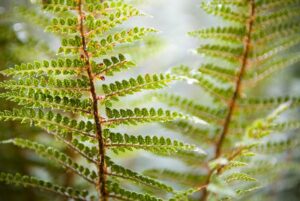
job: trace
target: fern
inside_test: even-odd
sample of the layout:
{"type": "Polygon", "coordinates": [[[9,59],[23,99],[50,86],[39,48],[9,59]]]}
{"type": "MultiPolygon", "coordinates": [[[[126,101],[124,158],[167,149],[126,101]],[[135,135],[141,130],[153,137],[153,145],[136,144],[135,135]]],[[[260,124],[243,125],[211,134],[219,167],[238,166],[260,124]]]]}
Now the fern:
{"type": "Polygon", "coordinates": [[[135,66],[134,62],[128,60],[119,48],[120,44],[129,44],[142,39],[147,35],[156,32],[154,28],[135,27],[127,30],[116,28],[130,18],[145,15],[134,7],[121,1],[71,0],[51,0],[41,1],[41,5],[48,15],[43,14],[39,11],[26,12],[25,8],[20,8],[20,14],[27,17],[42,27],[48,32],[52,32],[61,38],[61,45],[58,51],[58,56],[46,60],[23,63],[2,71],[2,74],[12,79],[0,83],[0,87],[6,91],[0,97],[17,103],[20,107],[0,112],[0,119],[4,121],[16,121],[41,128],[71,150],[72,155],[77,154],[90,163],[89,167],[82,165],[65,151],[57,147],[31,140],[19,138],[4,140],[1,144],[13,144],[21,148],[30,150],[63,168],[70,171],[87,181],[88,189],[75,190],[70,186],[63,187],[37,178],[7,173],[1,173],[0,180],[6,183],[38,188],[54,192],[75,200],[151,200],[156,201],[163,200],[155,194],[150,195],[142,192],[138,193],[125,189],[127,184],[147,187],[173,193],[173,188],[153,179],[116,164],[110,156],[112,151],[117,154],[126,151],[143,150],[162,155],[168,155],[199,150],[194,146],[164,137],[127,134],[120,134],[110,129],[126,125],[133,125],[151,122],[164,122],[187,117],[179,113],[164,109],[146,108],[118,109],[113,107],[113,103],[121,101],[122,97],[134,94],[141,91],[159,89],[178,78],[168,74],[139,75],[136,77],[110,83],[104,82],[120,72],[135,66]],[[103,82],[98,87],[98,82],[103,82]]]}
{"type": "Polygon", "coordinates": [[[172,200],[219,200],[242,199],[257,189],[268,186],[268,182],[263,182],[260,176],[247,174],[247,168],[255,168],[255,161],[260,158],[267,162],[276,157],[274,153],[282,154],[286,150],[296,149],[298,142],[292,134],[281,140],[272,140],[277,133],[281,133],[300,128],[297,120],[288,119],[283,122],[279,120],[283,113],[299,106],[299,97],[256,97],[252,89],[258,85],[260,81],[287,67],[299,63],[298,52],[291,48],[299,44],[299,0],[290,1],[248,0],[213,0],[201,4],[202,9],[208,13],[219,17],[228,22],[227,26],[208,28],[190,32],[190,35],[205,40],[197,50],[198,53],[204,56],[204,61],[197,70],[193,70],[185,66],[176,67],[171,70],[172,74],[189,84],[199,86],[213,101],[207,104],[201,103],[201,99],[194,100],[184,97],[186,95],[154,94],[157,99],[189,116],[199,118],[208,124],[194,122],[188,119],[166,124],[166,128],[180,133],[206,148],[208,153],[207,158],[200,160],[189,160],[188,167],[200,167],[199,173],[185,179],[190,173],[188,168],[186,172],[175,172],[171,170],[150,170],[145,172],[154,177],[166,179],[172,181],[177,178],[186,191],[179,193],[180,197],[172,200]],[[267,153],[273,153],[273,158],[267,153]],[[200,191],[200,197],[195,192],[200,191]]]}

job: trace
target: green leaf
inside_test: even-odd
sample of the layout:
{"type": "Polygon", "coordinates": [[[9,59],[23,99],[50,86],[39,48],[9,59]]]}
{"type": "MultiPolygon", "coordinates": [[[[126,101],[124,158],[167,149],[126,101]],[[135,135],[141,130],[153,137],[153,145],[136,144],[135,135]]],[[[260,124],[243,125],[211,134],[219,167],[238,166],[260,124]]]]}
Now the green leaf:
{"type": "Polygon", "coordinates": [[[172,187],[166,185],[149,177],[145,176],[142,175],[131,170],[125,168],[112,162],[109,158],[106,158],[106,162],[108,167],[110,168],[110,172],[107,174],[114,177],[133,181],[138,184],[141,184],[152,187],[153,188],[164,190],[168,192],[172,192],[173,191],[172,187]]]}
{"type": "Polygon", "coordinates": [[[181,184],[185,186],[198,186],[205,182],[207,178],[207,176],[203,174],[193,173],[189,173],[176,171],[165,169],[152,169],[144,171],[144,174],[157,179],[165,180],[176,183],[181,184]]]}
{"type": "Polygon", "coordinates": [[[37,126],[44,129],[49,132],[59,133],[60,135],[67,134],[71,134],[84,136],[93,138],[95,137],[93,132],[94,128],[94,124],[89,121],[83,122],[85,121],[77,121],[71,118],[62,115],[58,113],[54,113],[50,111],[48,112],[43,112],[42,110],[24,109],[15,109],[11,111],[6,111],[0,112],[0,120],[6,121],[10,120],[15,121],[21,121],[21,123],[26,123],[37,126]]]}
{"type": "Polygon", "coordinates": [[[108,181],[107,188],[107,189],[110,193],[109,197],[119,200],[134,201],[163,201],[162,199],[158,198],[155,197],[148,194],[142,194],[126,190],[121,188],[117,183],[109,182],[108,181]]]}
{"type": "Polygon", "coordinates": [[[234,10],[229,7],[231,6],[227,6],[220,4],[216,5],[202,2],[204,3],[201,4],[202,9],[208,13],[217,16],[219,16],[226,20],[236,23],[240,24],[244,24],[246,22],[247,16],[246,16],[242,13],[240,13],[233,11],[234,10]]]}
{"type": "Polygon", "coordinates": [[[128,80],[117,81],[114,83],[106,84],[102,85],[102,89],[103,89],[105,96],[104,94],[103,100],[104,102],[109,101],[118,101],[120,96],[121,97],[134,94],[134,93],[139,92],[143,90],[150,90],[159,89],[165,87],[170,82],[176,79],[175,78],[175,77],[168,74],[165,75],[163,74],[156,75],[158,74],[151,75],[147,74],[145,76],[141,76],[141,75],[136,78],[132,78],[128,80]]]}
{"type": "Polygon", "coordinates": [[[176,112],[172,112],[168,110],[149,108],[151,109],[143,108],[135,108],[134,110],[128,109],[119,109],[121,110],[106,108],[107,119],[101,121],[102,124],[107,127],[115,127],[123,124],[128,125],[135,125],[139,123],[159,122],[163,122],[170,121],[181,118],[185,117],[181,114],[176,112]]]}
{"type": "Polygon", "coordinates": [[[20,185],[24,187],[31,187],[49,191],[62,195],[66,197],[71,198],[78,200],[86,200],[88,195],[88,192],[84,190],[85,191],[76,190],[70,187],[65,187],[59,186],[50,182],[39,179],[35,177],[22,175],[18,174],[13,174],[1,172],[0,175],[0,181],[1,181],[7,184],[20,185]]]}
{"type": "Polygon", "coordinates": [[[116,153],[120,152],[135,150],[144,150],[159,154],[163,153],[167,154],[171,154],[175,153],[179,151],[192,151],[196,149],[196,147],[192,145],[185,144],[176,140],[172,140],[169,138],[153,136],[143,136],[139,135],[137,136],[125,134],[115,133],[110,132],[108,129],[105,129],[104,132],[105,139],[107,140],[106,147],[116,153]]]}
{"type": "Polygon", "coordinates": [[[135,64],[135,63],[131,61],[127,61],[124,55],[120,54],[118,56],[114,56],[109,59],[103,59],[101,63],[97,64],[99,63],[94,62],[92,63],[93,67],[93,72],[95,75],[95,77],[97,77],[101,79],[104,76],[112,76],[115,74],[113,73],[119,72],[122,70],[128,69],[136,65],[135,64]]]}
{"type": "Polygon", "coordinates": [[[84,100],[73,98],[56,96],[52,96],[52,95],[39,92],[36,92],[32,90],[28,92],[28,93],[24,91],[15,91],[7,92],[0,94],[0,97],[4,98],[11,101],[18,103],[20,105],[22,105],[33,108],[56,109],[63,110],[61,111],[67,112],[78,113],[84,115],[86,115],[90,113],[91,109],[91,100],[89,99],[82,99],[84,100]]]}
{"type": "Polygon", "coordinates": [[[43,157],[45,157],[49,160],[54,161],[58,164],[62,165],[66,168],[71,170],[89,182],[93,184],[95,183],[95,180],[97,176],[96,172],[93,171],[73,161],[70,157],[58,150],[52,147],[48,146],[32,141],[24,139],[19,138],[15,138],[15,139],[6,140],[1,142],[2,144],[7,143],[11,143],[19,147],[28,149],[32,150],[43,157]]]}
{"type": "Polygon", "coordinates": [[[57,60],[45,60],[40,62],[38,61],[32,63],[17,65],[16,64],[14,68],[9,68],[0,72],[4,75],[9,76],[19,76],[30,77],[46,75],[48,76],[53,75],[74,75],[78,73],[82,70],[83,70],[84,62],[80,60],[76,59],[59,59],[57,60]]]}
{"type": "Polygon", "coordinates": [[[164,103],[168,104],[169,106],[178,108],[179,109],[187,114],[195,116],[207,122],[217,124],[224,118],[226,114],[226,110],[224,109],[219,109],[211,108],[207,106],[196,104],[195,101],[183,98],[181,96],[170,94],[155,94],[156,99],[157,98],[164,103]]]}

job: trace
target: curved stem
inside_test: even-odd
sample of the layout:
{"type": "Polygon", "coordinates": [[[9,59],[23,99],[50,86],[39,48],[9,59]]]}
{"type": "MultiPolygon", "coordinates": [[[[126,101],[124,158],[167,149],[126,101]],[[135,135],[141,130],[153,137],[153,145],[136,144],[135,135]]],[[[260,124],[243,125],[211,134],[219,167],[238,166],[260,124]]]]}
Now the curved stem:
{"type": "Polygon", "coordinates": [[[98,172],[97,188],[99,196],[99,201],[107,201],[108,199],[108,193],[106,189],[106,177],[105,173],[106,171],[105,156],[105,152],[104,139],[102,134],[102,130],[98,106],[98,101],[92,72],[92,68],[89,55],[87,48],[84,27],[84,14],[82,10],[82,2],[83,1],[79,0],[78,4],[78,8],[80,24],[80,34],[82,42],[82,51],[83,51],[81,56],[84,58],[87,69],[87,73],[89,78],[90,86],[90,92],[92,97],[93,105],[93,114],[96,127],[96,135],[98,142],[98,146],[99,154],[97,162],[98,162],[97,166],[98,172]]]}
{"type": "MultiPolygon", "coordinates": [[[[244,50],[241,57],[241,63],[240,70],[237,76],[237,79],[235,83],[235,89],[232,97],[228,105],[229,110],[225,119],[223,126],[222,132],[217,142],[216,147],[214,159],[216,159],[220,157],[222,153],[222,147],[224,143],[225,138],[228,133],[229,128],[232,118],[236,104],[237,99],[239,98],[242,84],[242,81],[248,64],[248,60],[251,47],[251,34],[252,34],[255,17],[255,0],[249,0],[250,6],[249,17],[247,23],[247,32],[244,38],[244,50]]],[[[216,170],[219,174],[221,169],[220,168],[216,169],[211,169],[208,174],[208,177],[206,183],[208,185],[215,170],[216,170]]],[[[200,198],[201,201],[206,201],[208,197],[209,193],[207,189],[208,188],[204,188],[203,194],[200,198]]]]}

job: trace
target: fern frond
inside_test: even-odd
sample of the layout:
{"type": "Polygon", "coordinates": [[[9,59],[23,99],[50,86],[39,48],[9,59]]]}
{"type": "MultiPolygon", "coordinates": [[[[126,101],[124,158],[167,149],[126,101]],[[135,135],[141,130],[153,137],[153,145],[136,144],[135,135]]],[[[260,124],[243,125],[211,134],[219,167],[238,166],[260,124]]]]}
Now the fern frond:
{"type": "Polygon", "coordinates": [[[198,31],[189,32],[189,35],[200,38],[207,39],[213,39],[220,40],[225,42],[240,43],[242,40],[246,30],[242,27],[216,27],[218,28],[213,27],[212,28],[197,30],[198,31]]]}
{"type": "Polygon", "coordinates": [[[245,0],[212,0],[211,3],[213,5],[220,5],[218,4],[227,5],[238,6],[243,7],[247,5],[247,1],[245,0]]]}
{"type": "Polygon", "coordinates": [[[109,101],[118,101],[120,97],[130,95],[136,92],[138,92],[144,90],[149,90],[158,89],[164,87],[170,82],[176,79],[175,78],[175,77],[168,74],[165,75],[163,74],[156,75],[158,74],[151,75],[147,74],[145,76],[141,76],[141,75],[136,78],[132,78],[128,80],[117,81],[117,82],[106,85],[107,84],[102,85],[102,89],[103,89],[105,95],[101,98],[104,102],[109,101]]]}
{"type": "Polygon", "coordinates": [[[118,56],[114,56],[108,59],[102,59],[104,60],[100,63],[93,62],[92,65],[94,76],[97,77],[101,78],[103,76],[112,76],[115,74],[113,73],[119,72],[122,70],[124,70],[132,67],[135,66],[135,63],[131,61],[127,61],[124,55],[120,54],[118,56]]]}
{"type": "Polygon", "coordinates": [[[155,96],[161,101],[172,107],[174,107],[178,108],[182,111],[195,116],[208,122],[217,124],[223,119],[226,112],[225,110],[221,109],[210,108],[210,107],[202,105],[196,104],[195,101],[187,99],[181,97],[176,95],[164,94],[156,94],[155,96]]]}
{"type": "Polygon", "coordinates": [[[139,149],[148,151],[161,154],[161,153],[170,154],[175,153],[178,151],[192,151],[196,149],[196,147],[192,145],[185,144],[181,142],[168,138],[153,136],[154,137],[146,136],[144,137],[140,135],[136,136],[126,134],[114,133],[110,132],[107,128],[105,131],[104,129],[104,135],[107,141],[106,145],[108,149],[110,149],[114,152],[116,153],[125,151],[129,150],[130,151],[135,149],[139,149]]]}
{"type": "Polygon", "coordinates": [[[258,16],[256,19],[256,26],[263,27],[270,25],[277,25],[275,24],[283,23],[287,21],[291,21],[296,20],[300,17],[297,6],[294,8],[288,8],[290,9],[284,8],[280,9],[267,15],[258,16]]]}
{"type": "MultiPolygon", "coordinates": [[[[176,159],[180,160],[187,164],[191,166],[198,166],[203,163],[207,156],[206,152],[205,152],[201,149],[196,149],[192,151],[186,151],[182,150],[175,152],[177,153],[172,154],[173,158],[176,159]]],[[[168,156],[168,155],[161,153],[160,155],[164,156],[168,156]]]]}
{"type": "Polygon", "coordinates": [[[281,153],[286,150],[290,150],[291,149],[299,146],[299,142],[297,140],[293,139],[288,139],[286,140],[270,141],[265,143],[255,144],[253,145],[251,149],[256,152],[262,154],[268,154],[281,153]]]}
{"type": "Polygon", "coordinates": [[[188,121],[179,120],[179,121],[163,123],[166,128],[175,132],[177,132],[194,140],[195,140],[196,143],[199,143],[204,146],[208,144],[210,144],[214,142],[212,140],[216,134],[219,133],[219,129],[218,128],[214,128],[206,127],[202,128],[192,124],[188,121]]]}
{"type": "MultiPolygon", "coordinates": [[[[150,33],[154,33],[158,31],[152,28],[141,28],[135,27],[135,28],[106,36],[107,37],[100,40],[101,41],[92,40],[87,44],[88,46],[88,50],[93,56],[94,57],[99,57],[107,54],[112,51],[116,45],[118,45],[126,43],[131,43],[140,39],[150,33]]],[[[75,53],[79,50],[78,49],[76,45],[73,49],[72,44],[76,43],[72,41],[66,41],[64,46],[64,43],[62,48],[61,46],[60,52],[69,53],[75,53]]]]}
{"type": "Polygon", "coordinates": [[[258,12],[268,10],[272,10],[274,9],[286,7],[295,5],[299,5],[299,0],[275,0],[277,1],[269,0],[260,0],[256,2],[258,8],[258,12]]]}
{"type": "Polygon", "coordinates": [[[244,24],[247,19],[247,16],[242,13],[239,13],[234,11],[228,6],[227,6],[220,4],[217,5],[205,3],[203,2],[201,5],[202,9],[208,13],[217,16],[219,16],[226,20],[236,23],[240,24],[244,24]]]}
{"type": "Polygon", "coordinates": [[[139,123],[154,122],[162,122],[171,121],[179,118],[183,118],[185,117],[181,114],[176,112],[172,112],[168,110],[158,109],[150,108],[152,109],[142,108],[135,108],[134,110],[128,109],[121,109],[121,110],[106,108],[106,112],[108,119],[102,120],[103,125],[107,127],[115,127],[122,124],[129,125],[135,125],[139,123]]]}
{"type": "Polygon", "coordinates": [[[233,82],[233,81],[237,74],[237,71],[229,68],[223,68],[225,67],[216,66],[215,64],[207,63],[209,64],[204,64],[197,70],[200,72],[204,74],[209,75],[215,78],[217,78],[221,80],[225,80],[227,82],[233,82]]]}
{"type": "Polygon", "coordinates": [[[52,61],[45,60],[40,62],[38,61],[32,63],[17,65],[13,68],[9,68],[5,70],[1,71],[1,74],[8,76],[25,76],[25,77],[29,76],[29,77],[45,75],[75,75],[79,73],[83,70],[84,66],[84,62],[78,59],[59,59],[57,60],[50,60],[52,61]]]}
{"type": "Polygon", "coordinates": [[[199,54],[203,54],[210,57],[224,60],[231,63],[237,63],[242,52],[242,48],[238,47],[233,48],[233,47],[217,45],[203,45],[198,48],[197,51],[199,54]]]}
{"type": "Polygon", "coordinates": [[[90,113],[91,106],[91,102],[90,99],[82,99],[84,100],[74,98],[55,96],[39,92],[30,91],[27,93],[23,91],[13,91],[11,92],[7,92],[0,94],[0,98],[1,97],[14,102],[20,105],[24,105],[33,108],[57,109],[59,109],[65,112],[77,113],[79,114],[86,115],[90,113]]]}
{"type": "Polygon", "coordinates": [[[87,199],[88,193],[87,191],[82,191],[76,190],[70,187],[65,187],[59,186],[50,182],[39,179],[35,177],[22,175],[18,174],[13,174],[1,172],[0,175],[0,181],[4,182],[8,184],[19,185],[26,187],[32,187],[53,192],[62,195],[66,197],[84,201],[87,199]]]}
{"type": "Polygon", "coordinates": [[[177,183],[184,185],[191,186],[196,186],[202,183],[200,182],[203,182],[204,183],[208,176],[199,174],[192,173],[188,173],[176,171],[174,171],[166,169],[149,169],[151,170],[147,170],[143,173],[151,177],[158,179],[165,180],[177,183]]]}
{"type": "Polygon", "coordinates": [[[173,191],[172,187],[168,186],[149,177],[145,176],[144,176],[133,171],[125,168],[116,164],[109,159],[107,157],[106,161],[107,161],[108,168],[109,166],[110,172],[109,171],[108,175],[118,178],[122,178],[127,180],[131,180],[138,184],[142,184],[150,187],[164,190],[168,192],[172,192],[173,191]]]}
{"type": "Polygon", "coordinates": [[[246,78],[249,79],[245,81],[247,81],[254,85],[258,82],[265,79],[266,78],[273,74],[273,73],[288,67],[292,65],[300,62],[300,58],[298,54],[292,54],[281,57],[283,58],[280,57],[269,62],[261,66],[257,69],[252,71],[251,70],[247,73],[246,78]]]}
{"type": "Polygon", "coordinates": [[[63,97],[64,96],[78,98],[82,97],[83,93],[88,91],[89,90],[87,80],[85,79],[64,79],[64,80],[52,78],[46,79],[48,78],[38,78],[40,79],[32,78],[25,78],[27,79],[14,80],[10,80],[2,82],[0,85],[1,88],[7,89],[15,91],[19,91],[24,93],[28,92],[33,93],[43,93],[48,94],[54,96],[59,96],[63,97]]]}
{"type": "Polygon", "coordinates": [[[230,96],[233,92],[233,90],[232,86],[222,87],[216,86],[212,81],[208,79],[204,76],[200,74],[193,74],[191,73],[189,68],[185,66],[180,66],[172,69],[172,73],[179,78],[184,80],[188,82],[189,83],[195,83],[200,86],[210,95],[217,100],[222,101],[227,101],[230,96]]]}
{"type": "Polygon", "coordinates": [[[155,197],[148,194],[142,194],[126,190],[121,188],[117,183],[109,182],[107,186],[108,186],[108,191],[110,192],[109,197],[117,200],[136,201],[163,201],[162,199],[158,198],[155,197]]]}
{"type": "Polygon", "coordinates": [[[80,176],[88,181],[93,184],[95,183],[95,179],[97,176],[96,172],[92,171],[89,169],[73,161],[70,157],[58,150],[52,147],[48,146],[32,141],[19,138],[14,138],[16,139],[5,140],[7,141],[2,141],[1,144],[7,143],[11,143],[19,147],[28,149],[32,150],[43,157],[49,158],[47,159],[53,161],[65,167],[66,168],[71,170],[80,176]]]}
{"type": "Polygon", "coordinates": [[[228,183],[234,182],[235,181],[239,181],[254,182],[256,181],[256,179],[244,173],[239,173],[235,172],[237,173],[233,173],[225,177],[225,181],[228,183]]]}
{"type": "Polygon", "coordinates": [[[189,189],[177,192],[171,199],[168,200],[171,201],[175,201],[179,200],[183,201],[187,201],[191,200],[187,197],[198,191],[202,189],[202,187],[198,187],[200,188],[189,188],[189,189]]]}
{"type": "Polygon", "coordinates": [[[239,99],[239,109],[243,111],[248,111],[248,110],[253,112],[257,110],[258,110],[261,112],[263,110],[268,110],[268,109],[277,107],[282,104],[285,103],[290,102],[290,108],[298,106],[300,103],[300,97],[292,97],[286,96],[284,97],[280,97],[262,98],[245,98],[239,99]]]}
{"type": "Polygon", "coordinates": [[[94,138],[94,134],[90,133],[94,130],[94,124],[89,121],[86,122],[82,121],[79,122],[71,118],[62,115],[58,113],[54,113],[50,111],[48,112],[44,112],[41,110],[36,111],[32,109],[15,109],[12,111],[5,111],[0,113],[0,119],[4,121],[12,120],[15,121],[19,121],[22,123],[27,123],[31,125],[33,124],[48,131],[51,131],[57,133],[70,133],[77,134],[94,138]]]}

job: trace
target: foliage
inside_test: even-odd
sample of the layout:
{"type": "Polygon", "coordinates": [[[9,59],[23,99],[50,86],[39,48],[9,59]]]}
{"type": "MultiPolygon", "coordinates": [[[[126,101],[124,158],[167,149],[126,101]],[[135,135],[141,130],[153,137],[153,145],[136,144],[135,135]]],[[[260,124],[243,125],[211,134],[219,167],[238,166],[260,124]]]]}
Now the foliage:
{"type": "MultiPolygon", "coordinates": [[[[170,170],[150,170],[145,172],[150,176],[179,183],[185,188],[179,198],[173,200],[199,200],[199,191],[201,200],[231,200],[244,199],[257,189],[266,189],[276,178],[269,165],[277,157],[278,164],[286,163],[286,150],[297,150],[298,146],[297,136],[293,135],[291,131],[299,128],[299,121],[290,117],[287,112],[299,107],[299,97],[265,97],[255,95],[255,88],[262,81],[283,69],[293,65],[299,62],[299,53],[293,47],[299,44],[299,11],[299,1],[237,0],[212,0],[201,4],[202,9],[208,13],[221,18],[228,23],[224,26],[208,28],[190,32],[191,36],[199,38],[204,41],[196,51],[204,57],[204,61],[199,68],[193,70],[185,66],[176,67],[171,70],[173,75],[186,82],[200,87],[210,98],[211,102],[205,103],[201,99],[194,100],[185,97],[184,92],[179,95],[160,93],[154,95],[158,101],[162,101],[172,108],[176,108],[184,114],[204,120],[197,124],[189,119],[166,124],[166,128],[179,133],[189,138],[195,143],[205,147],[208,154],[206,159],[201,161],[197,160],[189,161],[186,172],[181,172],[170,170]],[[252,174],[251,169],[257,168],[257,160],[264,160],[267,171],[262,175],[252,174]],[[278,133],[286,134],[279,138],[278,133]],[[191,174],[191,167],[195,173],[191,174]],[[284,114],[286,118],[281,118],[284,114]]],[[[281,168],[281,172],[286,171],[285,167],[281,168]]]]}
{"type": "Polygon", "coordinates": [[[127,59],[126,44],[130,53],[130,44],[143,39],[147,35],[157,32],[154,28],[136,27],[127,29],[118,27],[130,18],[138,16],[144,16],[144,14],[131,5],[119,0],[102,2],[94,0],[52,0],[40,2],[41,8],[49,14],[44,14],[34,7],[28,13],[26,8],[20,8],[18,13],[61,38],[61,45],[58,51],[58,56],[51,57],[45,60],[18,64],[0,72],[11,79],[1,82],[0,87],[5,91],[0,97],[20,105],[11,110],[0,111],[0,119],[4,121],[16,121],[43,129],[56,139],[58,143],[48,143],[22,138],[5,139],[1,144],[13,144],[23,149],[31,150],[56,166],[72,172],[85,181],[85,189],[70,182],[66,187],[36,177],[2,172],[0,180],[5,183],[37,188],[53,192],[75,200],[163,200],[156,194],[149,195],[142,190],[141,185],[146,188],[163,190],[167,193],[173,191],[172,187],[117,164],[114,160],[113,153],[127,152],[137,150],[149,151],[156,154],[174,154],[178,151],[194,151],[196,147],[163,137],[116,133],[111,129],[126,125],[134,125],[151,122],[163,122],[185,117],[179,113],[164,109],[146,108],[119,109],[114,107],[114,102],[122,102],[122,97],[131,95],[141,91],[161,89],[177,78],[168,74],[139,75],[135,78],[129,78],[118,81],[115,75],[134,66],[135,63],[127,59]],[[87,166],[81,164],[82,158],[91,165],[87,166]],[[68,149],[63,149],[57,144],[64,144],[68,149]],[[131,190],[141,187],[138,193],[131,190]],[[127,187],[131,185],[136,187],[127,187]]]}

